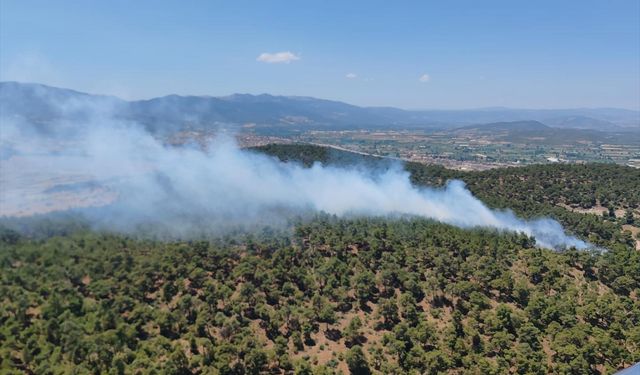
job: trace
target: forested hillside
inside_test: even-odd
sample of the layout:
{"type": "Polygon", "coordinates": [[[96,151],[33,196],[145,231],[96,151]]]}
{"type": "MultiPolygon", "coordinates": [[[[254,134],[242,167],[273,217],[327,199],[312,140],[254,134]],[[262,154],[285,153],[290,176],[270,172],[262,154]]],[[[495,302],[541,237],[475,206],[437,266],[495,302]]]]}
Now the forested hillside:
{"type": "MultiPolygon", "coordinates": [[[[405,163],[405,169],[411,173],[413,181],[417,184],[438,186],[450,179],[463,179],[475,193],[488,195],[489,191],[494,190],[496,195],[503,192],[505,202],[514,201],[534,200],[541,204],[554,204],[561,203],[581,205],[586,208],[599,203],[607,207],[639,209],[640,205],[640,169],[613,164],[596,163],[586,164],[562,164],[530,165],[522,167],[499,168],[476,172],[467,172],[449,169],[438,165],[429,165],[417,163],[405,163]]],[[[274,156],[285,162],[299,162],[308,167],[316,161],[328,165],[353,165],[384,166],[390,163],[389,159],[378,158],[314,145],[292,144],[272,144],[254,148],[254,150],[274,156]]]]}
{"type": "MultiPolygon", "coordinates": [[[[410,163],[407,167],[415,184],[440,185],[450,178],[462,178],[474,193],[494,207],[510,207],[523,216],[553,215],[571,231],[604,247],[605,251],[553,251],[536,247],[533,240],[523,235],[482,229],[466,230],[424,219],[338,218],[321,214],[309,219],[294,219],[287,228],[238,233],[205,240],[165,241],[92,231],[79,219],[50,217],[0,221],[0,373],[39,374],[256,374],[260,373],[343,374],[507,374],[609,374],[640,360],[640,256],[630,235],[621,231],[625,217],[614,218],[572,212],[557,204],[598,204],[634,212],[638,207],[638,171],[611,165],[553,165],[466,173],[410,163]]],[[[313,146],[266,146],[259,150],[289,161],[366,165],[384,168],[387,162],[313,146]]]]}
{"type": "MultiPolygon", "coordinates": [[[[500,168],[477,172],[468,172],[449,169],[441,166],[416,163],[404,163],[404,167],[411,175],[412,182],[419,186],[441,186],[451,179],[462,179],[473,194],[492,207],[512,210],[522,217],[550,216],[558,220],[571,231],[599,245],[607,246],[613,243],[633,244],[633,237],[621,231],[621,225],[640,220],[640,169],[612,164],[595,163],[589,164],[563,164],[533,165],[515,168],[500,168]],[[599,205],[608,208],[610,212],[606,216],[571,212],[559,204],[587,208],[599,205]],[[626,217],[618,219],[612,214],[616,210],[626,211],[626,217]]],[[[285,162],[298,162],[309,167],[315,161],[328,165],[355,166],[363,165],[370,168],[386,168],[394,161],[311,145],[269,145],[255,148],[255,150],[274,156],[285,162]]]]}
{"type": "Polygon", "coordinates": [[[640,360],[640,303],[637,298],[640,276],[640,253],[622,245],[601,255],[573,251],[561,253],[535,248],[525,236],[461,229],[424,220],[387,221],[382,219],[341,220],[321,216],[311,222],[297,224],[291,234],[266,233],[211,242],[162,243],[87,232],[38,242],[5,233],[0,254],[1,276],[0,336],[2,368],[12,373],[225,373],[230,374],[295,371],[299,373],[413,373],[466,372],[482,374],[514,372],[535,374],[554,373],[608,373],[640,360]]]}

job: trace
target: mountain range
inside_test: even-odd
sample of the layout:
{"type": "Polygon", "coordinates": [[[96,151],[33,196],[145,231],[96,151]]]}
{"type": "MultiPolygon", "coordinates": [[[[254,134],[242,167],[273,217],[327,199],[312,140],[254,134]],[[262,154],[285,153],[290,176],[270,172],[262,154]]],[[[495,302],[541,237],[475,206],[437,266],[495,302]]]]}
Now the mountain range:
{"type": "Polygon", "coordinates": [[[170,132],[188,129],[204,129],[222,124],[301,129],[356,129],[360,128],[449,129],[484,123],[538,121],[547,126],[556,128],[589,129],[604,131],[640,131],[640,111],[613,108],[549,109],[515,109],[499,107],[463,110],[407,110],[389,107],[361,107],[342,102],[309,97],[238,94],[220,97],[171,95],[145,100],[126,101],[112,96],[96,95],[34,83],[0,82],[0,116],[4,119],[23,120],[43,125],[60,120],[83,120],[99,114],[107,114],[123,120],[139,122],[154,132],[170,132]]]}

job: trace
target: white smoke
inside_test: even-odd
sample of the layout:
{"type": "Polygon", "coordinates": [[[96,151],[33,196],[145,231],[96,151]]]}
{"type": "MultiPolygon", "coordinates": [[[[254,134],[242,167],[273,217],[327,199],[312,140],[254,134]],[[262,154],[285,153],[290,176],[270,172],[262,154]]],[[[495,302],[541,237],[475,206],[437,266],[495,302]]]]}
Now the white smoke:
{"type": "Polygon", "coordinates": [[[167,146],[139,127],[102,119],[85,124],[72,140],[42,139],[31,132],[25,137],[24,129],[16,130],[4,122],[3,138],[3,143],[31,151],[3,160],[3,189],[0,193],[0,201],[7,203],[7,192],[13,191],[11,199],[20,201],[30,191],[20,173],[26,170],[31,174],[55,179],[67,176],[79,176],[107,187],[118,196],[114,210],[99,210],[95,218],[97,225],[126,232],[144,224],[161,224],[166,230],[187,233],[194,221],[208,225],[257,221],[273,223],[283,219],[283,213],[319,211],[337,215],[412,215],[429,218],[464,228],[485,227],[503,231],[520,232],[535,237],[538,246],[550,248],[588,248],[588,243],[566,234],[560,224],[553,219],[521,220],[510,211],[492,210],[471,194],[462,181],[451,181],[443,188],[417,188],[410,183],[409,174],[399,166],[381,171],[314,165],[310,169],[291,163],[282,163],[271,157],[239,149],[229,137],[220,137],[212,142],[205,151],[197,147],[177,147],[167,146]],[[60,141],[66,149],[55,153],[46,153],[39,158],[35,149],[43,150],[55,143],[60,149],[60,141]]]}

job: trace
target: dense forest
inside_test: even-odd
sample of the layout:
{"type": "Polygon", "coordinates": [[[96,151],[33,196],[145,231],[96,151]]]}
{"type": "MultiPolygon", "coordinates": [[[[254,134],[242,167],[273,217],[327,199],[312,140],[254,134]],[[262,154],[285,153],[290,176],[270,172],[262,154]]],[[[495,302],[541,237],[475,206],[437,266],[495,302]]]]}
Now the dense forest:
{"type": "MultiPolygon", "coordinates": [[[[411,173],[413,182],[418,184],[439,186],[451,179],[463,179],[475,194],[482,194],[488,196],[492,190],[497,195],[503,195],[506,202],[532,200],[541,204],[554,204],[561,203],[591,207],[597,203],[607,207],[640,208],[640,190],[637,185],[640,180],[640,169],[613,164],[598,163],[582,164],[537,164],[520,167],[490,169],[485,171],[469,172],[450,169],[437,165],[430,165],[410,162],[404,163],[405,169],[411,173]]],[[[291,144],[272,144],[254,148],[254,150],[276,157],[285,162],[296,162],[310,167],[315,161],[327,165],[364,165],[370,167],[389,166],[394,161],[313,145],[291,144]]]]}
{"type": "MultiPolygon", "coordinates": [[[[403,163],[404,168],[411,174],[411,181],[418,186],[440,186],[453,179],[463,180],[471,192],[491,207],[514,210],[521,217],[534,217],[549,216],[558,220],[572,232],[599,245],[606,246],[612,242],[632,243],[631,233],[622,233],[620,225],[631,224],[640,217],[640,169],[612,164],[597,163],[587,164],[561,164],[533,165],[515,168],[504,168],[470,172],[448,169],[441,166],[416,163],[403,163]],[[560,204],[585,208],[600,205],[609,209],[605,215],[582,214],[568,210],[560,204]],[[622,217],[616,217],[615,210],[626,212],[622,217]]],[[[316,162],[328,165],[334,165],[373,168],[388,168],[394,161],[311,145],[295,145],[272,144],[254,149],[275,157],[284,162],[294,162],[309,166],[316,162]]]]}
{"type": "MultiPolygon", "coordinates": [[[[523,216],[551,215],[561,221],[569,230],[606,248],[602,251],[554,251],[535,247],[533,240],[523,235],[482,229],[465,230],[425,219],[341,218],[320,214],[310,219],[297,219],[286,228],[234,234],[197,241],[164,241],[92,231],[79,220],[34,219],[30,231],[16,231],[10,220],[1,221],[0,243],[0,373],[65,374],[255,374],[260,373],[343,374],[467,374],[609,374],[640,360],[640,254],[629,232],[621,230],[638,208],[640,172],[615,165],[552,165],[474,172],[460,172],[432,166],[407,164],[414,184],[439,185],[454,177],[464,180],[471,191],[493,207],[510,207],[523,216]],[[575,213],[557,204],[585,206],[596,204],[632,212],[630,218],[575,213]]],[[[379,165],[383,161],[315,146],[266,146],[258,150],[288,161],[379,165]]]]}

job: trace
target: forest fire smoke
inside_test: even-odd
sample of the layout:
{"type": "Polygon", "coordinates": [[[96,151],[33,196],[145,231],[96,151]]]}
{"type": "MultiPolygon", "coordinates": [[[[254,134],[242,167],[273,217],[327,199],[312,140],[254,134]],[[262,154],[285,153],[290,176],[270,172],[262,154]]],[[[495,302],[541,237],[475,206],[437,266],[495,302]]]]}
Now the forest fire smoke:
{"type": "MultiPolygon", "coordinates": [[[[518,218],[510,211],[492,210],[471,194],[462,181],[451,181],[443,188],[420,188],[412,185],[408,173],[398,166],[380,171],[317,165],[307,169],[294,163],[282,163],[271,157],[240,149],[229,138],[220,137],[209,145],[208,152],[196,147],[168,147],[140,127],[102,118],[87,123],[72,138],[73,152],[46,154],[46,162],[39,166],[41,173],[73,173],[91,176],[92,180],[118,193],[118,201],[113,205],[100,210],[92,216],[97,226],[113,230],[130,231],[142,225],[161,224],[163,228],[184,236],[195,217],[198,222],[225,223],[277,222],[285,214],[319,211],[340,216],[349,215],[411,215],[429,218],[464,228],[481,227],[524,233],[535,238],[539,246],[550,248],[588,248],[588,244],[578,238],[567,235],[557,221],[545,218],[528,221],[518,218]]],[[[13,139],[2,139],[18,148],[28,140],[29,147],[43,150],[52,143],[51,134],[42,134],[32,129],[11,127],[5,120],[3,133],[13,139]]],[[[15,189],[24,189],[22,180],[4,181],[15,189]]],[[[2,163],[11,163],[11,157],[2,163]]]]}

